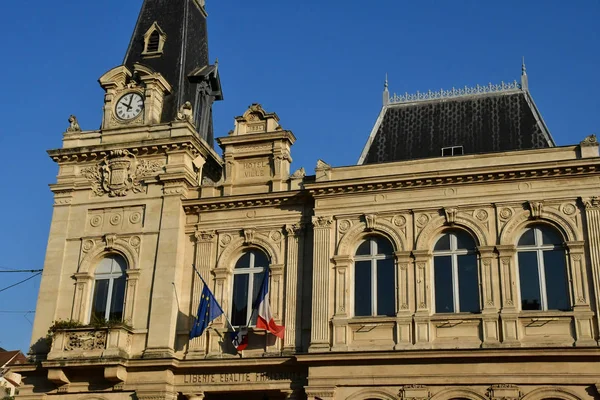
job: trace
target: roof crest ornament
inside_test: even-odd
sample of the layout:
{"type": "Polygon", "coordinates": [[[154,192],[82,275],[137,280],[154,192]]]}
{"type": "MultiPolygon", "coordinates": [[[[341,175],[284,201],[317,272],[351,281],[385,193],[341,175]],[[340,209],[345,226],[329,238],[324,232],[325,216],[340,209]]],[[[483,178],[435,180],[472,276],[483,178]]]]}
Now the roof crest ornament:
{"type": "Polygon", "coordinates": [[[512,82],[506,83],[502,81],[500,84],[494,84],[490,83],[484,86],[476,85],[475,87],[453,88],[449,90],[440,89],[440,91],[433,91],[421,92],[417,91],[414,95],[407,92],[398,96],[395,92],[390,99],[391,104],[407,103],[440,99],[446,99],[473,95],[505,92],[523,89],[521,85],[515,80],[512,82]]]}
{"type": "Polygon", "coordinates": [[[388,87],[388,75],[386,72],[385,77],[384,85],[383,98],[383,106],[385,106],[389,104],[390,102],[390,97],[388,87]]]}
{"type": "Polygon", "coordinates": [[[526,71],[525,58],[523,55],[522,59],[522,63],[521,70],[522,71],[521,78],[521,88],[524,90],[528,90],[528,77],[526,71]]]}

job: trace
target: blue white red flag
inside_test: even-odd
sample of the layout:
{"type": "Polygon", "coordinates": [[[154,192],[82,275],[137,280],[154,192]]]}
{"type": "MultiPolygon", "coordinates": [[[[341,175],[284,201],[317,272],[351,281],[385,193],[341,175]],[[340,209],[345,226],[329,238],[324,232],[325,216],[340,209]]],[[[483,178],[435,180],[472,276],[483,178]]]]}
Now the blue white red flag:
{"type": "Polygon", "coordinates": [[[241,351],[245,349],[248,345],[248,330],[246,327],[242,327],[238,332],[234,331],[230,333],[233,346],[235,347],[237,351],[241,351]]]}
{"type": "Polygon", "coordinates": [[[269,269],[267,266],[264,276],[260,291],[256,301],[254,309],[258,310],[256,325],[257,328],[266,330],[278,337],[283,339],[285,327],[277,325],[274,320],[271,313],[269,301],[268,285],[269,279],[269,269]]]}

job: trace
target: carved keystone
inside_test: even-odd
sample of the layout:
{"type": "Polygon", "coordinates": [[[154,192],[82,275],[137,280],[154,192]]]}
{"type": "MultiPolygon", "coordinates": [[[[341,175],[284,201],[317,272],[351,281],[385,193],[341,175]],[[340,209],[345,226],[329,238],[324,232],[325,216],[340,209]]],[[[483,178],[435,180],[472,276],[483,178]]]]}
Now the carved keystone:
{"type": "Polygon", "coordinates": [[[540,201],[529,201],[528,204],[531,214],[531,218],[534,219],[538,219],[542,217],[543,211],[543,203],[540,201]]]}

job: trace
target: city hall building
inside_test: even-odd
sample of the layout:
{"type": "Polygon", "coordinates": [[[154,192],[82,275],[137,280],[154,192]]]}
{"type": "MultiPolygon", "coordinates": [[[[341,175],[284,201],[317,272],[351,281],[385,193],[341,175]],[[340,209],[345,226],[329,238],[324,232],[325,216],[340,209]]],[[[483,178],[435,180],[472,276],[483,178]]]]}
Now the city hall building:
{"type": "Polygon", "coordinates": [[[209,62],[204,0],[145,0],[123,64],[105,73],[99,81],[105,92],[101,130],[83,131],[73,115],[60,148],[48,151],[60,171],[52,186],[54,208],[32,339],[31,363],[14,368],[24,377],[19,397],[26,400],[372,399],[572,400],[600,398],[599,298],[600,294],[600,161],[597,137],[581,135],[579,144],[556,146],[529,91],[525,69],[519,82],[390,97],[386,84],[381,112],[371,132],[364,132],[366,144],[356,166],[335,167],[327,164],[327,149],[315,149],[321,159],[314,168],[290,170],[296,136],[281,126],[277,114],[254,103],[235,118],[232,132],[217,132],[220,151],[213,149],[212,104],[223,98],[218,66],[209,62]],[[270,308],[276,324],[286,326],[283,340],[254,326],[252,306],[268,266],[270,308]],[[200,337],[188,340],[203,288],[202,276],[224,311],[200,337]],[[250,322],[248,347],[238,353],[231,343],[229,321],[238,328],[250,322]]]}

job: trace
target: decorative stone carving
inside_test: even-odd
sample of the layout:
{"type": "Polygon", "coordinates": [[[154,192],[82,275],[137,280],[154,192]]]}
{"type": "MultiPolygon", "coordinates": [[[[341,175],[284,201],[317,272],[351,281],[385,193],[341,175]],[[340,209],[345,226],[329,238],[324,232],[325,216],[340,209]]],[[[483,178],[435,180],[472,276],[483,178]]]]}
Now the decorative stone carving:
{"type": "Polygon", "coordinates": [[[112,234],[113,235],[105,235],[104,238],[105,243],[105,247],[107,250],[111,250],[114,248],[115,242],[118,239],[116,235],[112,234]]]}
{"type": "Polygon", "coordinates": [[[596,196],[594,196],[592,197],[587,199],[583,199],[582,197],[582,201],[585,207],[588,208],[600,208],[600,198],[596,196]]]}
{"type": "Polygon", "coordinates": [[[331,165],[327,164],[327,163],[320,159],[318,159],[317,162],[315,169],[316,170],[329,170],[332,168],[331,165]]]}
{"type": "Polygon", "coordinates": [[[95,243],[93,240],[89,239],[88,239],[84,241],[82,247],[83,252],[87,252],[91,250],[94,247],[95,243]]]}
{"type": "Polygon", "coordinates": [[[142,219],[142,214],[139,212],[133,212],[129,217],[129,221],[130,223],[135,225],[140,223],[142,219]]]}
{"type": "Polygon", "coordinates": [[[430,399],[431,395],[429,390],[426,385],[413,384],[411,385],[406,385],[401,387],[397,395],[402,399],[409,400],[421,400],[430,399]]]}
{"type": "Polygon", "coordinates": [[[122,218],[120,214],[114,214],[110,217],[109,221],[111,225],[116,226],[120,224],[122,219],[122,218]]]}
{"type": "Polygon", "coordinates": [[[92,191],[98,196],[102,196],[107,193],[110,197],[119,197],[126,196],[128,192],[138,193],[142,191],[142,179],[164,167],[157,161],[137,160],[137,157],[126,150],[114,150],[109,153],[97,166],[84,168],[80,172],[92,183],[92,191]]]}
{"type": "Polygon", "coordinates": [[[273,231],[272,230],[269,234],[269,238],[274,242],[277,243],[281,241],[282,237],[282,235],[280,231],[275,231],[277,230],[273,231]]]}
{"type": "Polygon", "coordinates": [[[228,234],[223,234],[220,239],[220,242],[219,242],[222,247],[227,246],[232,240],[232,236],[228,234]]]}
{"type": "Polygon", "coordinates": [[[575,205],[568,203],[563,205],[562,206],[562,212],[566,215],[570,216],[576,213],[576,209],[575,205]]]}
{"type": "Polygon", "coordinates": [[[244,243],[248,245],[253,244],[255,239],[256,230],[252,229],[244,229],[243,231],[244,239],[244,243]]]}
{"type": "Polygon", "coordinates": [[[186,121],[192,123],[193,123],[193,108],[191,103],[192,102],[186,101],[180,108],[177,113],[176,120],[179,121],[186,121]]]}
{"type": "Polygon", "coordinates": [[[303,179],[306,175],[305,169],[302,166],[301,168],[297,170],[292,174],[290,176],[291,179],[303,179]]]}
{"type": "Polygon", "coordinates": [[[595,134],[590,134],[592,135],[587,136],[584,140],[580,142],[580,146],[584,147],[589,146],[598,146],[599,143],[595,134]]]}
{"type": "Polygon", "coordinates": [[[402,227],[406,225],[406,221],[407,222],[405,217],[401,215],[397,215],[392,218],[392,223],[397,226],[400,227],[402,227]]]}
{"type": "Polygon", "coordinates": [[[132,247],[137,249],[140,246],[141,242],[141,238],[138,236],[133,236],[129,239],[129,243],[132,247]]]}
{"type": "Polygon", "coordinates": [[[93,227],[98,227],[102,224],[102,220],[103,220],[101,215],[95,215],[90,218],[90,225],[93,227]]]}
{"type": "Polygon", "coordinates": [[[213,230],[209,231],[201,231],[195,232],[195,237],[197,242],[212,242],[216,236],[216,232],[213,230]]]}
{"type": "Polygon", "coordinates": [[[377,216],[374,214],[365,214],[364,217],[367,231],[373,231],[375,228],[377,221],[377,216]]]}
{"type": "Polygon", "coordinates": [[[326,216],[313,216],[312,219],[313,226],[316,228],[330,228],[333,222],[333,221],[332,217],[326,216]]]}
{"type": "Polygon", "coordinates": [[[503,220],[507,220],[511,218],[513,214],[513,212],[510,208],[504,207],[506,208],[501,209],[499,213],[500,218],[503,220]]]}
{"type": "Polygon", "coordinates": [[[76,332],[69,332],[67,336],[64,348],[65,351],[69,351],[80,350],[84,351],[95,350],[102,350],[106,348],[107,335],[107,331],[84,331],[80,332],[74,331],[76,332]]]}
{"type": "Polygon", "coordinates": [[[421,214],[417,219],[417,224],[421,227],[425,226],[429,221],[429,216],[425,214],[421,214]]]}
{"type": "Polygon", "coordinates": [[[352,222],[349,220],[345,219],[338,222],[338,229],[340,233],[344,233],[348,231],[352,226],[352,222]]]}
{"type": "Polygon", "coordinates": [[[543,203],[540,201],[529,201],[528,204],[531,214],[531,218],[533,219],[537,219],[541,218],[543,211],[543,203]]]}
{"type": "Polygon", "coordinates": [[[456,216],[458,212],[458,208],[444,208],[444,213],[446,220],[446,224],[450,225],[454,225],[456,221],[456,216]]]}
{"type": "Polygon", "coordinates": [[[511,384],[495,384],[490,387],[487,392],[487,396],[492,400],[520,400],[521,396],[518,386],[511,384]]]}
{"type": "Polygon", "coordinates": [[[488,212],[485,210],[481,209],[477,211],[476,210],[475,216],[479,221],[483,222],[487,220],[489,215],[488,216],[488,212]]]}
{"type": "Polygon", "coordinates": [[[67,129],[67,133],[81,132],[81,128],[75,115],[70,115],[69,119],[68,120],[70,124],[70,125],[67,129]]]}

